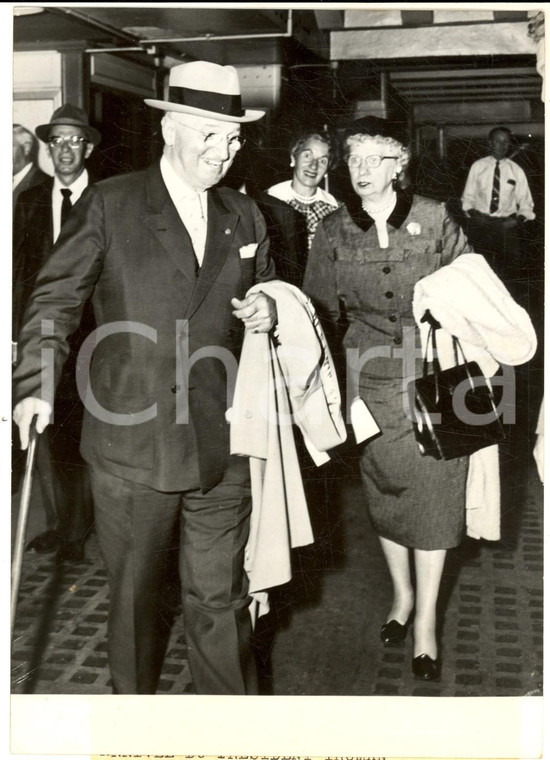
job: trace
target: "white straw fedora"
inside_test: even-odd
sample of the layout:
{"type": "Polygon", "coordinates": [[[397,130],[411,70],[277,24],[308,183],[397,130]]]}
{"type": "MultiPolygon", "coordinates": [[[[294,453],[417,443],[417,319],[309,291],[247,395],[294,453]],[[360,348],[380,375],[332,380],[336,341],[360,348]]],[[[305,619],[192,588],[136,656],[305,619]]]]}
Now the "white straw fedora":
{"type": "Polygon", "coordinates": [[[170,70],[168,100],[145,99],[145,104],[159,109],[203,116],[212,116],[219,120],[244,123],[258,120],[264,116],[264,111],[242,109],[239,81],[236,69],[232,66],[222,66],[211,62],[196,61],[175,66],[170,70]]]}

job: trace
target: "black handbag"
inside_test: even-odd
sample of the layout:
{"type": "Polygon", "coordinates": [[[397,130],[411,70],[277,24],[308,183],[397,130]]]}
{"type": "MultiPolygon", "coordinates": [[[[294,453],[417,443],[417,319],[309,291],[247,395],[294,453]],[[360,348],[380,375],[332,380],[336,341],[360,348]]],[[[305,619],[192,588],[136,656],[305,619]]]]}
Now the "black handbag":
{"type": "MultiPolygon", "coordinates": [[[[431,342],[433,351],[432,374],[428,374],[427,345],[423,363],[423,376],[409,383],[408,390],[415,437],[422,456],[431,456],[438,460],[448,460],[470,455],[483,448],[504,441],[506,436],[497,408],[498,402],[490,379],[485,378],[476,362],[467,362],[460,341],[453,335],[456,366],[442,371],[437,355],[436,334],[439,324],[427,311],[422,320],[431,323],[427,344],[431,342]]],[[[500,369],[495,377],[503,374],[500,369]]],[[[496,386],[501,390],[499,382],[496,386]]]]}

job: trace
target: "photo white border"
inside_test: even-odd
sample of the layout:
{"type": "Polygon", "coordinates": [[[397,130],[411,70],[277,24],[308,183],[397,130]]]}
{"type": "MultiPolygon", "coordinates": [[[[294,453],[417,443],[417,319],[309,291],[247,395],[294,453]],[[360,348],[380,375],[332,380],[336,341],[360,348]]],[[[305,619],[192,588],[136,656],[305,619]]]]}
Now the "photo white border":
{"type": "MultiPolygon", "coordinates": [[[[448,698],[396,697],[232,697],[167,696],[139,697],[48,695],[7,695],[2,713],[8,724],[1,747],[7,751],[10,734],[13,756],[24,760],[32,754],[37,757],[101,754],[231,755],[290,757],[408,757],[529,758],[542,756],[543,697],[448,698]]],[[[5,289],[0,344],[5,362],[1,375],[2,429],[0,444],[4,463],[9,463],[11,405],[9,375],[10,318],[11,246],[7,167],[5,168],[4,227],[6,231],[2,285],[5,289]]],[[[265,3],[270,7],[337,9],[426,9],[458,7],[452,3],[265,3]]],[[[33,5],[24,1],[0,5],[0,26],[3,42],[4,76],[0,78],[0,87],[5,89],[3,103],[11,103],[12,8],[16,5],[33,5]]],[[[548,9],[548,3],[459,3],[461,9],[548,9]]],[[[0,560],[6,601],[9,597],[9,526],[4,528],[8,552],[2,552],[0,560]]],[[[5,514],[9,515],[9,465],[1,470],[5,514]]],[[[11,143],[8,133],[11,120],[5,117],[1,125],[6,153],[11,143]]],[[[154,3],[158,5],[189,7],[215,7],[213,3],[154,3]]],[[[9,655],[3,684],[9,689],[9,655]]],[[[248,4],[233,3],[233,7],[252,7],[248,4]]],[[[137,7],[148,3],[125,3],[137,7]]],[[[45,3],[57,6],[71,3],[45,3]]],[[[6,650],[9,654],[9,633],[6,650]]]]}

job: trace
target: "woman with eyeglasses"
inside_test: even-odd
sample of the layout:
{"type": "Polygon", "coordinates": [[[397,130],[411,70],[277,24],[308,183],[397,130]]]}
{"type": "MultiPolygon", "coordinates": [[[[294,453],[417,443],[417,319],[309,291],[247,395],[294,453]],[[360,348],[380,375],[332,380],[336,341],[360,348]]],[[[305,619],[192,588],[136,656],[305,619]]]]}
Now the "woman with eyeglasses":
{"type": "Polygon", "coordinates": [[[330,139],[326,133],[306,132],[299,136],[292,146],[290,165],[293,170],[293,175],[292,179],[277,184],[267,189],[268,194],[281,200],[292,206],[306,218],[308,233],[308,250],[310,249],[317,226],[320,220],[340,206],[339,202],[330,193],[319,186],[334,161],[334,151],[330,139]]]}
{"type": "Polygon", "coordinates": [[[308,261],[303,288],[316,306],[329,334],[335,329],[348,353],[355,350],[359,394],[366,401],[382,432],[365,445],[360,454],[361,475],[372,524],[378,534],[393,584],[393,601],[379,634],[384,647],[398,647],[404,644],[414,610],[412,670],[416,678],[428,681],[439,679],[441,663],[436,632],[436,606],[447,548],[456,547],[463,539],[465,512],[466,458],[441,462],[419,454],[407,410],[406,381],[414,376],[414,352],[402,347],[407,335],[414,335],[413,288],[417,281],[471,250],[460,228],[448,216],[444,204],[400,190],[398,182],[410,159],[410,152],[398,127],[381,118],[365,117],[354,122],[344,135],[343,150],[353,190],[352,200],[319,223],[308,261]],[[410,551],[414,560],[415,586],[411,578],[410,551]]]}

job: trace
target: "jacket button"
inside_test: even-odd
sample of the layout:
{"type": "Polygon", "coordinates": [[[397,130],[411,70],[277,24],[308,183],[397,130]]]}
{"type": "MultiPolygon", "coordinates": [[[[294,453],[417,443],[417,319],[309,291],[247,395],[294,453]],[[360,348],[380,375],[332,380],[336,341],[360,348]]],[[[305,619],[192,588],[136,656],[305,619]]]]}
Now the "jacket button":
{"type": "Polygon", "coordinates": [[[395,323],[397,320],[397,316],[394,314],[393,314],[389,316],[389,321],[393,323],[395,323]]]}
{"type": "Polygon", "coordinates": [[[180,390],[180,386],[178,385],[174,385],[171,387],[171,391],[174,395],[175,394],[180,390]]]}
{"type": "Polygon", "coordinates": [[[393,339],[394,344],[399,345],[402,343],[402,338],[399,336],[395,336],[393,339]]]}
{"type": "Polygon", "coordinates": [[[389,299],[393,298],[394,294],[392,291],[388,291],[385,293],[385,297],[388,299],[389,299]]]}
{"type": "Polygon", "coordinates": [[[384,266],[382,271],[383,271],[384,274],[389,274],[391,271],[391,267],[387,266],[384,266]]]}

